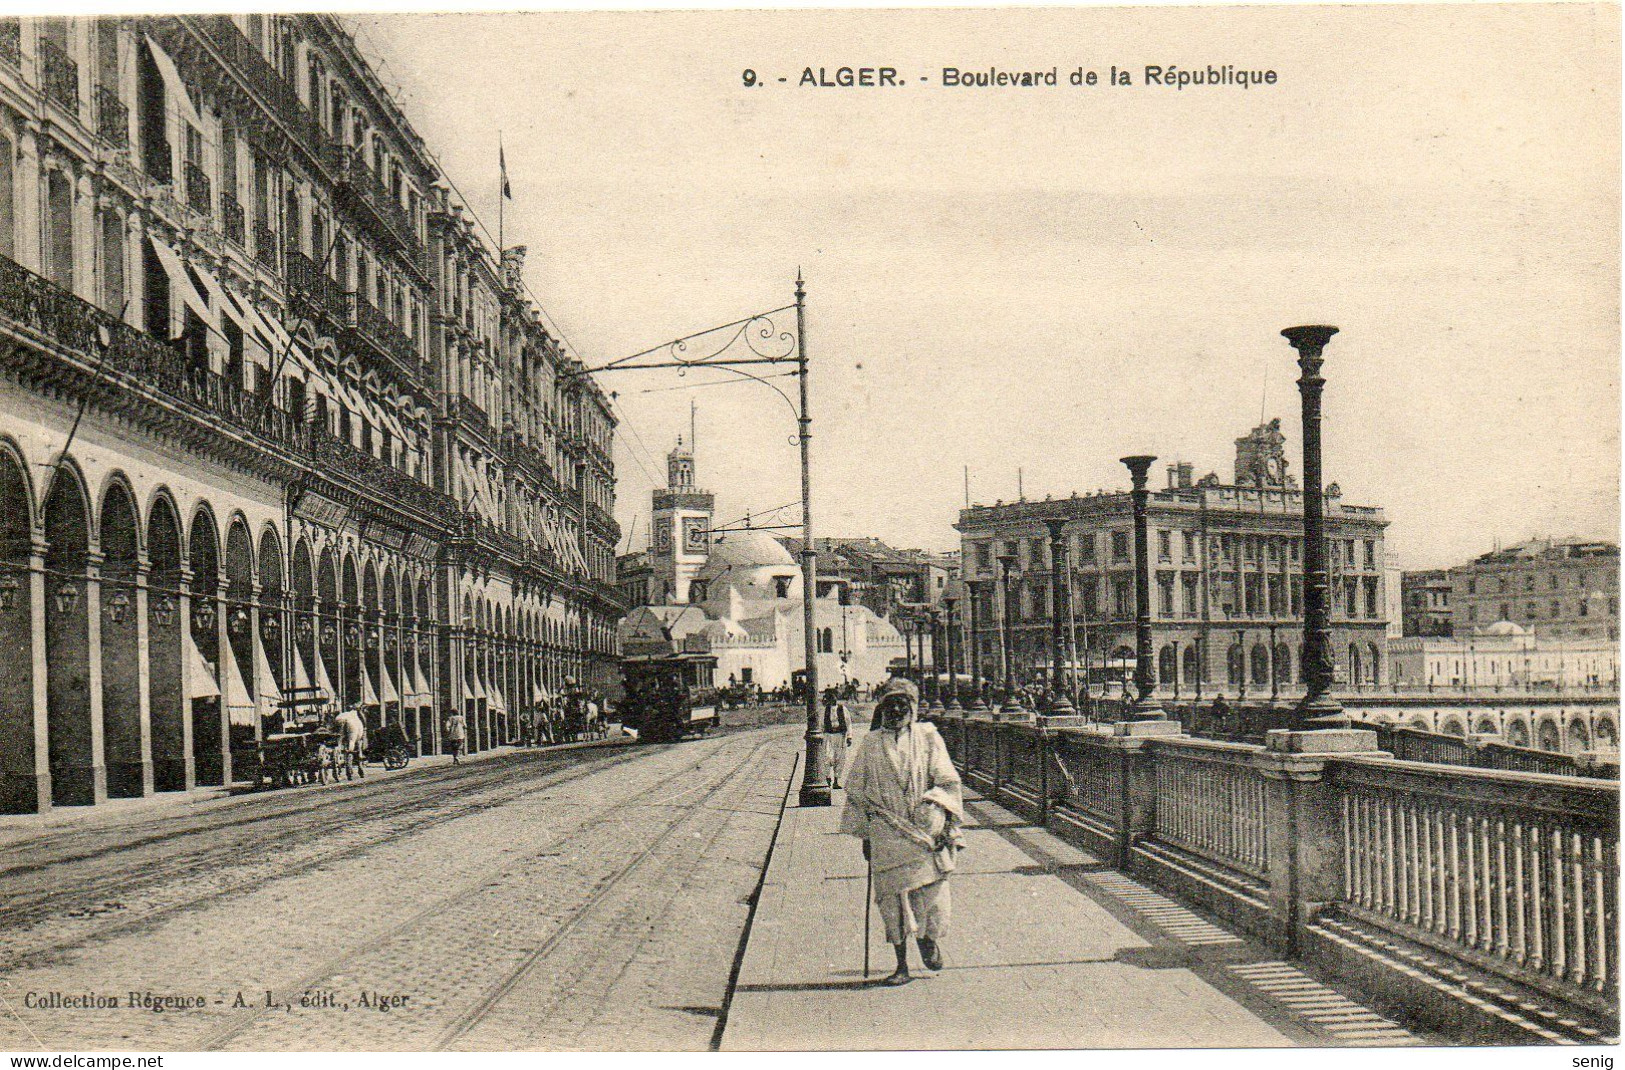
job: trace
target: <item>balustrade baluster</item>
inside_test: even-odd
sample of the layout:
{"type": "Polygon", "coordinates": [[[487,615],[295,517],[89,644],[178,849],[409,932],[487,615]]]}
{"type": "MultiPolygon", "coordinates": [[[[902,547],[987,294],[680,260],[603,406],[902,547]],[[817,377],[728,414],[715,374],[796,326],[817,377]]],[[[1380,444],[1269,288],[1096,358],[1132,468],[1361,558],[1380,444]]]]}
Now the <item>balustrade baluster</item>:
{"type": "Polygon", "coordinates": [[[1463,827],[1464,853],[1463,863],[1465,922],[1464,939],[1468,946],[1475,946],[1478,941],[1480,928],[1478,864],[1476,842],[1475,817],[1469,813],[1462,813],[1457,816],[1463,827]]]}
{"type": "Polygon", "coordinates": [[[1528,911],[1525,881],[1525,840],[1526,822],[1515,818],[1512,822],[1512,878],[1513,912],[1510,949],[1511,959],[1520,966],[1528,962],[1528,949],[1526,920],[1528,911]]]}
{"type": "Polygon", "coordinates": [[[1380,812],[1380,830],[1379,849],[1383,864],[1383,878],[1381,896],[1381,909],[1390,916],[1394,915],[1395,893],[1397,879],[1393,847],[1392,806],[1392,797],[1386,797],[1379,800],[1380,812]]]}
{"type": "Polygon", "coordinates": [[[1548,914],[1549,922],[1549,934],[1547,942],[1549,975],[1560,979],[1565,975],[1568,962],[1566,939],[1566,908],[1564,858],[1561,829],[1554,824],[1543,832],[1544,845],[1550,853],[1548,875],[1551,898],[1548,914]]]}
{"type": "Polygon", "coordinates": [[[1417,833],[1417,799],[1408,796],[1402,803],[1403,852],[1402,869],[1406,876],[1405,919],[1413,925],[1418,923],[1420,910],[1420,894],[1419,881],[1420,875],[1417,833]]]}
{"type": "Polygon", "coordinates": [[[1587,956],[1589,968],[1585,981],[1587,988],[1601,993],[1605,985],[1607,931],[1603,928],[1605,909],[1603,898],[1603,883],[1600,869],[1602,858],[1602,839],[1594,834],[1583,837],[1582,844],[1585,866],[1585,885],[1584,898],[1587,906],[1589,943],[1587,956]]]}
{"type": "Polygon", "coordinates": [[[1570,947],[1568,981],[1581,986],[1586,980],[1587,954],[1587,927],[1585,915],[1585,885],[1580,834],[1576,831],[1565,831],[1563,835],[1564,858],[1568,875],[1572,882],[1570,897],[1570,947]]]}
{"type": "Polygon", "coordinates": [[[1449,937],[1460,940],[1463,930],[1463,914],[1461,862],[1462,858],[1457,816],[1454,811],[1446,811],[1443,816],[1448,834],[1447,860],[1448,864],[1448,879],[1449,937]]]}
{"type": "Polygon", "coordinates": [[[1544,852],[1544,830],[1536,820],[1525,827],[1525,837],[1527,845],[1529,879],[1527,900],[1530,910],[1529,936],[1531,947],[1528,962],[1530,969],[1544,973],[1547,941],[1545,922],[1545,901],[1546,869],[1543,864],[1544,852]]]}
{"type": "Polygon", "coordinates": [[[1496,898],[1496,926],[1494,950],[1499,957],[1506,958],[1509,950],[1510,906],[1507,872],[1506,842],[1507,822],[1505,812],[1497,810],[1494,818],[1493,833],[1496,898]]]}
{"type": "Polygon", "coordinates": [[[1494,899],[1496,893],[1493,879],[1494,869],[1491,836],[1491,819],[1489,813],[1479,813],[1473,817],[1478,857],[1478,879],[1480,895],[1480,930],[1479,949],[1486,951],[1492,950],[1495,938],[1494,899]]]}

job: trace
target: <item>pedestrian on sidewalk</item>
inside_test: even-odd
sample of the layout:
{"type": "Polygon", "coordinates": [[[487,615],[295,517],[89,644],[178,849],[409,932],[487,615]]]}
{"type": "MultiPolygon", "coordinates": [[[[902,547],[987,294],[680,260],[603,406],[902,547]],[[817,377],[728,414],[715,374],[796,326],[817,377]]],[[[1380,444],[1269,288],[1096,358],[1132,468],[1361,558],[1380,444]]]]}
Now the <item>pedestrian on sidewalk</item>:
{"type": "Polygon", "coordinates": [[[846,764],[847,752],[852,743],[850,719],[845,703],[839,700],[834,686],[825,689],[824,698],[823,732],[832,785],[833,789],[840,789],[846,764]]]}
{"type": "Polygon", "coordinates": [[[941,942],[947,934],[951,911],[948,877],[955,867],[955,854],[963,845],[963,813],[961,783],[945,744],[934,726],[917,721],[919,690],[912,682],[894,677],[877,691],[877,708],[881,726],[862,739],[847,776],[847,797],[840,830],[860,838],[873,873],[873,897],[896,955],[896,970],[881,983],[894,986],[911,981],[906,942],[915,935],[925,967],[934,971],[943,968],[941,942]]]}
{"type": "Polygon", "coordinates": [[[454,765],[460,764],[460,758],[466,738],[467,727],[464,715],[460,712],[454,710],[445,720],[444,737],[450,750],[454,765]]]}

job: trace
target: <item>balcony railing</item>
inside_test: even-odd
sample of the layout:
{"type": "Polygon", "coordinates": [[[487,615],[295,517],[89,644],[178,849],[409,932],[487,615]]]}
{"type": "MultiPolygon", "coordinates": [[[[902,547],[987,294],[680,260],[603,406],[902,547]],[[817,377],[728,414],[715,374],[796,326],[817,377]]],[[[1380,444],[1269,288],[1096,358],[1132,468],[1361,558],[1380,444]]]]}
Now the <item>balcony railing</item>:
{"type": "Polygon", "coordinates": [[[223,227],[226,237],[241,246],[246,246],[246,226],[244,209],[237,199],[229,194],[224,194],[222,198],[222,213],[223,227]]]}
{"type": "Polygon", "coordinates": [[[129,144],[128,109],[112,86],[97,85],[95,92],[98,134],[116,148],[127,148],[129,144]]]}
{"type": "Polygon", "coordinates": [[[359,149],[330,144],[325,153],[330,167],[338,174],[341,183],[385,231],[414,265],[422,265],[423,250],[411,218],[390,192],[367,166],[359,149]]]}
{"type": "Polygon", "coordinates": [[[342,321],[345,315],[345,294],[310,258],[298,251],[289,249],[286,254],[285,278],[289,287],[304,294],[317,311],[325,314],[336,321],[342,321]]]}
{"type": "Polygon", "coordinates": [[[210,178],[197,163],[187,161],[183,168],[187,204],[193,210],[204,215],[212,215],[212,184],[210,178]]]}
{"type": "Polygon", "coordinates": [[[489,431],[491,424],[488,416],[483,408],[464,395],[457,395],[452,406],[452,415],[459,421],[473,426],[483,431],[489,431]]]}
{"type": "Polygon", "coordinates": [[[41,39],[39,43],[39,56],[42,72],[42,83],[47,98],[55,102],[68,111],[76,113],[79,107],[78,65],[60,46],[49,40],[41,39]]]}
{"type": "Polygon", "coordinates": [[[398,326],[357,292],[345,293],[347,325],[359,335],[414,376],[421,376],[423,369],[422,361],[414,343],[398,326]]]}
{"type": "Polygon", "coordinates": [[[276,234],[264,217],[254,221],[254,253],[256,260],[266,267],[274,271],[279,269],[278,256],[278,246],[276,234]]]}
{"type": "Polygon", "coordinates": [[[416,508],[451,528],[461,515],[453,500],[387,463],[333,437],[214,372],[190,366],[181,351],[138,330],[4,257],[0,257],[0,325],[40,340],[42,351],[61,350],[88,372],[94,368],[102,378],[122,378],[130,388],[158,392],[177,404],[194,408],[202,420],[217,420],[291,450],[325,475],[343,477],[382,499],[416,508]]]}
{"type": "Polygon", "coordinates": [[[1269,942],[1337,969],[1343,949],[1365,943],[1391,958],[1393,978],[1364,978],[1371,984],[1402,983],[1408,965],[1422,964],[1436,977],[1471,990],[1540,1025],[1618,1028],[1619,784],[1600,780],[1403,761],[1375,752],[1375,736],[1362,754],[1303,754],[1292,749],[1206,741],[1178,735],[1117,735],[1105,726],[1044,725],[949,713],[936,721],[965,780],[1116,865],[1210,908],[1269,942]]]}
{"type": "Polygon", "coordinates": [[[295,90],[265,58],[260,51],[237,27],[228,15],[193,16],[186,21],[201,32],[203,37],[223,53],[227,68],[241,77],[253,92],[262,98],[280,121],[290,129],[294,140],[312,153],[319,155],[330,140],[308,111],[295,90]]]}
{"type": "Polygon", "coordinates": [[[0,18],[0,61],[15,69],[21,69],[21,32],[20,19],[13,17],[0,18]]]}

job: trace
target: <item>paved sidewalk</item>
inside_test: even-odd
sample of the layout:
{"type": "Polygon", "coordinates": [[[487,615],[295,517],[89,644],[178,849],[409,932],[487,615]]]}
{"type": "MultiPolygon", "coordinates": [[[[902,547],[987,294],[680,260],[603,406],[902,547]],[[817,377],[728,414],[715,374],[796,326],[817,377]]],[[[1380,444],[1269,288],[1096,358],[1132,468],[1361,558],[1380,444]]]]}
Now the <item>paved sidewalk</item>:
{"type": "Polygon", "coordinates": [[[842,793],[833,808],[786,809],[763,886],[722,1040],[723,1050],[1259,1047],[1416,1044],[1419,1039],[1243,938],[968,791],[967,846],[953,880],[954,918],[943,972],[928,974],[911,944],[915,982],[897,989],[873,985],[895,965],[877,914],[873,922],[870,982],[863,979],[864,865],[857,841],[837,832],[842,793]]]}

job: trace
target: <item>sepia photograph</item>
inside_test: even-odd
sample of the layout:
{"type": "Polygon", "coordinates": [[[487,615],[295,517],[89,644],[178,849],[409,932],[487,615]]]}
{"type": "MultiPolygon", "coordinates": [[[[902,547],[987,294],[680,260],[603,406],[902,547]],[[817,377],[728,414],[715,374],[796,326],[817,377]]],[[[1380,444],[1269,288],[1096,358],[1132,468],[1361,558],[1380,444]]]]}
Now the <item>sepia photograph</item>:
{"type": "Polygon", "coordinates": [[[936,1052],[1052,1049],[1262,1059],[1262,1049],[1371,1049],[1408,1065],[1564,1045],[1539,1065],[1609,1069],[1619,1040],[1621,6],[1578,2],[725,9],[180,11],[0,5],[0,1047],[11,1067],[161,1068],[171,1055],[231,1065],[245,1053],[936,1052]]]}

